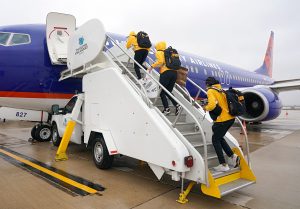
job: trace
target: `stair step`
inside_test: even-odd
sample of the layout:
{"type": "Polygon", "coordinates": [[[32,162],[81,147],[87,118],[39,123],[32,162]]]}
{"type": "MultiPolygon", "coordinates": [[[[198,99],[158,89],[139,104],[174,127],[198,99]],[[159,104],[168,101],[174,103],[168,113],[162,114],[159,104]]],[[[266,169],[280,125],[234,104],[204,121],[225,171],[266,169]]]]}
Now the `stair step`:
{"type": "MultiPolygon", "coordinates": [[[[177,116],[176,117],[175,113],[172,113],[166,116],[167,117],[169,121],[173,123],[175,119],[177,116]]],[[[186,122],[186,114],[180,114],[179,119],[178,117],[178,122],[186,122]]]]}
{"type": "Polygon", "coordinates": [[[182,135],[187,136],[201,135],[201,132],[183,132],[182,135]]]}
{"type": "Polygon", "coordinates": [[[226,176],[240,171],[240,167],[235,167],[237,168],[230,167],[230,170],[225,172],[222,172],[216,171],[212,168],[209,168],[210,171],[212,175],[215,179],[220,178],[224,176],[226,176]]]}
{"type": "Polygon", "coordinates": [[[198,143],[202,143],[203,139],[202,141],[202,137],[201,132],[197,131],[198,132],[186,132],[182,133],[185,138],[191,143],[194,144],[198,143]]]}
{"type": "Polygon", "coordinates": [[[195,123],[193,122],[180,122],[176,123],[175,127],[181,132],[190,132],[195,131],[195,123]]]}
{"type": "MultiPolygon", "coordinates": [[[[207,159],[210,160],[217,159],[217,157],[216,153],[210,152],[208,153],[207,154],[207,159]]],[[[210,167],[210,166],[209,165],[209,167],[210,167]]]]}
{"type": "MultiPolygon", "coordinates": [[[[204,154],[204,147],[203,143],[192,143],[192,144],[196,149],[203,157],[204,154]]],[[[211,143],[207,143],[207,153],[215,153],[215,150],[212,144],[211,143]]]]}
{"type": "Polygon", "coordinates": [[[223,196],[230,193],[245,187],[255,183],[255,181],[252,181],[244,179],[238,179],[236,180],[220,186],[219,187],[221,193],[221,196],[223,196]]]}

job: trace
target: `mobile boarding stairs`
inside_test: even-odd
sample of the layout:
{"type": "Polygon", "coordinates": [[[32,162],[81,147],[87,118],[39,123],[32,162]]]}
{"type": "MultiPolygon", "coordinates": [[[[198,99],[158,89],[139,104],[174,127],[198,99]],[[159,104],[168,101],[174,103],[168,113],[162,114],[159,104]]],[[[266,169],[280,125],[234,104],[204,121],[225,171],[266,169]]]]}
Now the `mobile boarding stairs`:
{"type": "MultiPolygon", "coordinates": [[[[212,130],[211,131],[212,122],[208,115],[203,111],[202,107],[191,98],[186,89],[176,85],[171,95],[158,81],[159,77],[158,73],[154,70],[150,73],[140,66],[142,72],[150,78],[159,88],[158,93],[163,90],[177,102],[182,107],[180,113],[176,116],[173,111],[167,116],[161,113],[162,105],[159,96],[148,98],[147,87],[139,83],[134,73],[132,52],[126,49],[106,34],[103,26],[100,21],[93,19],[78,28],[69,39],[68,52],[68,70],[62,71],[60,80],[76,77],[83,77],[83,96],[77,102],[73,110],[71,120],[81,124],[84,134],[84,143],[89,144],[91,134],[96,132],[102,134],[110,155],[121,154],[147,162],[159,180],[165,173],[170,175],[174,181],[182,181],[181,195],[178,201],[182,203],[187,202],[186,196],[195,184],[201,184],[202,193],[219,198],[229,193],[255,183],[256,179],[250,167],[249,151],[247,137],[245,133],[247,157],[246,161],[237,141],[233,136],[227,133],[225,137],[233,152],[240,156],[241,162],[239,168],[231,168],[226,172],[215,172],[212,168],[219,164],[214,148],[211,142],[212,130]],[[187,190],[183,190],[184,181],[190,182],[187,190]],[[109,39],[115,46],[108,48],[106,44],[109,39]],[[78,116],[81,108],[83,108],[82,121],[78,116]]],[[[199,89],[197,97],[203,89],[191,80],[187,80],[199,89]]],[[[65,145],[64,141],[66,137],[66,130],[58,151],[65,145]]],[[[240,121],[238,120],[244,131],[245,131],[240,121]]],[[[148,57],[149,62],[153,61],[148,57]]]]}

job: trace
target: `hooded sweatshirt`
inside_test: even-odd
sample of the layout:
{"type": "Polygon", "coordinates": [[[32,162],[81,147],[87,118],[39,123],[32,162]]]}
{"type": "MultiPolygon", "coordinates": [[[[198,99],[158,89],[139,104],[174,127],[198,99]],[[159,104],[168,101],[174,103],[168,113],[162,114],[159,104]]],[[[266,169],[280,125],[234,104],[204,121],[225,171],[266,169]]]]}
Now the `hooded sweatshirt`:
{"type": "Polygon", "coordinates": [[[130,33],[127,40],[126,47],[128,49],[132,46],[133,46],[133,50],[136,51],[141,49],[145,49],[149,51],[151,49],[149,48],[142,48],[138,46],[136,34],[133,30],[131,33],[130,31],[130,33]]]}
{"type": "MultiPolygon", "coordinates": [[[[225,93],[223,92],[219,92],[218,90],[212,89],[208,89],[207,93],[208,101],[207,107],[206,105],[205,108],[207,111],[211,111],[216,107],[216,103],[217,104],[221,107],[222,111],[220,115],[215,122],[224,122],[235,118],[235,117],[229,114],[228,106],[225,93]]],[[[212,87],[216,88],[221,90],[222,88],[220,84],[214,84],[216,85],[212,85],[212,87]]]]}
{"type": "Polygon", "coordinates": [[[160,74],[161,74],[168,70],[172,70],[167,67],[166,68],[165,60],[164,51],[166,48],[166,42],[162,41],[163,42],[159,42],[155,45],[156,51],[156,62],[151,65],[153,68],[160,67],[160,74]]]}

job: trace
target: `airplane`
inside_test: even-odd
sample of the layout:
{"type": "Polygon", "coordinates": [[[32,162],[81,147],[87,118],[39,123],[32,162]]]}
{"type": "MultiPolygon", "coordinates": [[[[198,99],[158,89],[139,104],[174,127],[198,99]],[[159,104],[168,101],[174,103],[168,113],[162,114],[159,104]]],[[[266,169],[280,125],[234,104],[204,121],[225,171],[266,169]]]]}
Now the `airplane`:
{"type": "MultiPolygon", "coordinates": [[[[0,29],[0,106],[5,107],[44,111],[50,112],[52,104],[57,104],[61,106],[65,105],[70,98],[78,92],[81,92],[82,84],[81,78],[70,78],[59,82],[60,73],[67,68],[65,57],[58,61],[58,63],[53,63],[48,51],[51,46],[47,44],[46,37],[46,24],[27,24],[22,25],[2,26],[0,29]]],[[[188,77],[205,90],[205,79],[210,76],[217,78],[225,89],[231,87],[239,89],[244,93],[245,102],[247,111],[241,118],[247,122],[258,122],[270,120],[277,118],[280,114],[282,108],[282,104],[278,94],[280,92],[300,89],[299,79],[276,81],[272,78],[274,33],[271,32],[268,45],[262,66],[252,72],[236,67],[179,50],[180,58],[183,66],[189,69],[188,77]]],[[[51,134],[51,129],[50,125],[42,121],[34,126],[31,132],[32,137],[42,141],[50,140],[51,134]]],[[[118,43],[124,43],[128,37],[113,33],[107,33],[118,43]]],[[[63,37],[70,34],[63,28],[55,28],[57,36],[62,36],[59,40],[63,42],[63,37]]],[[[199,90],[187,82],[187,89],[194,98],[199,90]]],[[[153,47],[149,54],[150,59],[155,59],[155,51],[153,47]]],[[[106,45],[109,49],[115,45],[112,42],[108,40],[106,45]]],[[[205,97],[205,93],[201,93],[199,97],[205,97]]],[[[52,30],[49,37],[53,32],[52,30]]]]}

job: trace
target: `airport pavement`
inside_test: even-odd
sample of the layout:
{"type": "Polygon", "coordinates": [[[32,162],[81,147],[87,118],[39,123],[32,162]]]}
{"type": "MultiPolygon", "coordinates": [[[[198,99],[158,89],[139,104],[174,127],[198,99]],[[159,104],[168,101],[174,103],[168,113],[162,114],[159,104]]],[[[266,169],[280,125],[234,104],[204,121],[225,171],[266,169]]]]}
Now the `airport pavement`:
{"type": "Polygon", "coordinates": [[[296,209],[300,208],[300,168],[299,164],[300,160],[300,131],[295,131],[295,132],[285,137],[280,140],[262,148],[251,154],[253,168],[257,178],[257,185],[243,189],[240,193],[243,195],[253,198],[244,205],[248,208],[255,209],[269,208],[276,209],[296,209]]]}
{"type": "MultiPolygon", "coordinates": [[[[56,149],[50,142],[30,144],[27,140],[30,136],[30,130],[33,123],[24,122],[0,124],[0,145],[69,173],[86,179],[94,183],[104,186],[105,190],[93,195],[82,196],[62,190],[58,185],[51,184],[44,179],[22,169],[0,158],[0,209],[63,208],[69,209],[84,208],[130,208],[143,209],[158,208],[162,209],[177,208],[233,208],[269,209],[284,208],[295,209],[300,207],[299,193],[300,189],[299,173],[300,143],[299,139],[300,129],[299,118],[300,110],[286,117],[284,113],[281,117],[271,122],[263,123],[262,125],[249,127],[249,136],[252,165],[257,178],[257,184],[233,193],[220,200],[203,195],[199,188],[195,188],[193,193],[188,196],[189,203],[181,205],[176,202],[179,191],[178,184],[171,183],[167,177],[158,182],[148,166],[140,166],[138,161],[124,157],[116,159],[113,169],[104,171],[96,168],[92,161],[91,154],[82,147],[70,144],[69,153],[69,160],[62,162],[54,162],[56,149]]],[[[239,141],[243,142],[243,137],[240,133],[239,127],[232,127],[232,133],[239,138],[239,141]]]]}

